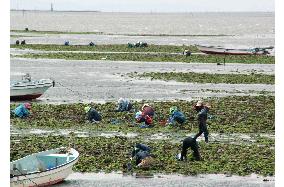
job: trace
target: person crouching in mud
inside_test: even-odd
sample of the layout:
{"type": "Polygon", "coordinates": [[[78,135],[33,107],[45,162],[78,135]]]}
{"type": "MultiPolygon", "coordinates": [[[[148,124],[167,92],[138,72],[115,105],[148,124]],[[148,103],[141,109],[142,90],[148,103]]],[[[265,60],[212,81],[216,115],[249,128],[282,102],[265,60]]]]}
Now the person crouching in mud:
{"type": "Polygon", "coordinates": [[[140,123],[144,122],[146,124],[144,124],[139,127],[144,128],[152,127],[154,113],[154,109],[150,106],[148,104],[144,104],[142,107],[142,111],[137,112],[135,116],[136,120],[136,122],[140,123]]]}
{"type": "Polygon", "coordinates": [[[129,100],[124,98],[120,98],[118,101],[118,106],[116,110],[114,111],[118,112],[129,111],[132,109],[132,104],[129,100]]]}
{"type": "Polygon", "coordinates": [[[179,160],[184,161],[182,160],[187,160],[187,152],[188,148],[191,148],[192,152],[193,150],[193,155],[194,159],[198,161],[201,160],[200,154],[199,151],[198,144],[195,138],[189,137],[188,137],[184,139],[182,145],[182,149],[179,160]]]}
{"type": "Polygon", "coordinates": [[[17,117],[21,118],[25,118],[29,116],[30,115],[30,111],[32,106],[31,103],[23,103],[25,104],[21,104],[17,106],[14,110],[11,110],[11,115],[17,117]]]}
{"type": "Polygon", "coordinates": [[[174,106],[170,108],[170,116],[168,120],[167,119],[167,123],[168,125],[172,125],[175,126],[178,122],[178,124],[183,125],[186,120],[185,116],[181,111],[180,112],[176,106],[174,106]]]}
{"type": "Polygon", "coordinates": [[[150,155],[151,150],[152,149],[147,146],[148,145],[137,143],[132,152],[131,159],[135,158],[135,162],[136,166],[141,167],[145,167],[143,168],[150,167],[152,165],[154,160],[151,154],[150,155]]]}
{"type": "Polygon", "coordinates": [[[208,102],[206,105],[204,105],[202,109],[198,112],[197,116],[199,131],[194,137],[196,140],[203,132],[204,134],[206,144],[207,142],[208,144],[208,137],[209,133],[208,131],[206,121],[207,123],[208,114],[209,110],[211,107],[208,102]]]}
{"type": "Polygon", "coordinates": [[[87,106],[84,108],[86,115],[87,119],[89,122],[93,122],[97,123],[102,120],[102,118],[100,114],[93,108],[89,106],[87,106]]]}

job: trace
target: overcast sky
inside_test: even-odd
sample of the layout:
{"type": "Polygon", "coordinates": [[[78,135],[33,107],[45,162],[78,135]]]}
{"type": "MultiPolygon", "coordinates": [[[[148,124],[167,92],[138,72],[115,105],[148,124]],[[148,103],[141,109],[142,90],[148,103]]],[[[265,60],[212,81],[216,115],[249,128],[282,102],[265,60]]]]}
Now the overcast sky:
{"type": "Polygon", "coordinates": [[[49,10],[52,2],[55,10],[91,10],[95,11],[116,12],[186,12],[229,11],[274,11],[274,0],[10,0],[10,9],[16,9],[49,10]]]}

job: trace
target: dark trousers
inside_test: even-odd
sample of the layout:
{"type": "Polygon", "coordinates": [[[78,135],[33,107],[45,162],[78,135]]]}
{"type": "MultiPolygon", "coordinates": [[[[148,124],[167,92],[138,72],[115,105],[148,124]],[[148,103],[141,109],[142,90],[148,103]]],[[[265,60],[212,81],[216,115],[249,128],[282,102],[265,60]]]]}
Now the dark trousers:
{"type": "Polygon", "coordinates": [[[194,138],[188,137],[190,138],[186,138],[183,142],[181,156],[181,160],[187,159],[187,149],[190,147],[193,152],[194,159],[196,160],[200,160],[200,155],[197,142],[196,141],[194,138]]]}
{"type": "Polygon", "coordinates": [[[203,133],[204,133],[205,141],[206,142],[208,142],[208,136],[209,134],[206,123],[199,123],[199,132],[193,137],[196,139],[203,133]]]}

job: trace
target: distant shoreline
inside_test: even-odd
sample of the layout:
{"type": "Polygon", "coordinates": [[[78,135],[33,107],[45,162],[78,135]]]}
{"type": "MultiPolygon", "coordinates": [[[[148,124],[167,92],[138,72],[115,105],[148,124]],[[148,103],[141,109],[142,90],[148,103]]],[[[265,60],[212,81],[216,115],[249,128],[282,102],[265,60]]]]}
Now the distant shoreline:
{"type": "Polygon", "coordinates": [[[104,13],[139,13],[144,14],[142,13],[159,14],[170,14],[172,13],[177,14],[181,13],[180,14],[204,13],[271,13],[275,14],[275,11],[239,11],[217,11],[212,11],[194,12],[157,12],[153,11],[145,12],[125,12],[109,11],[91,10],[52,10],[54,11],[48,10],[40,10],[22,9],[10,9],[10,11],[17,12],[24,12],[22,11],[29,12],[87,12],[104,13]]]}

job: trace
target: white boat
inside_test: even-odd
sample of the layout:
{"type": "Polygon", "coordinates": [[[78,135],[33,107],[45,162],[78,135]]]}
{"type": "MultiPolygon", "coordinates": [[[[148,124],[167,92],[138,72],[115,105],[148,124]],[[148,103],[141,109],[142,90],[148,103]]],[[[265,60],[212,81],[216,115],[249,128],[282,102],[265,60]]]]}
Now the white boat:
{"type": "Polygon", "coordinates": [[[31,80],[31,78],[28,73],[19,81],[11,81],[10,84],[10,100],[28,100],[35,99],[41,96],[46,90],[52,86],[54,86],[54,81],[50,79],[31,80]]]}
{"type": "Polygon", "coordinates": [[[258,48],[244,49],[234,49],[226,48],[218,46],[212,46],[194,45],[202,52],[208,54],[220,54],[237,55],[265,55],[269,54],[268,48],[269,49],[273,49],[273,47],[258,48]]]}
{"type": "Polygon", "coordinates": [[[29,155],[25,157],[10,163],[10,187],[29,187],[48,186],[62,181],[69,176],[68,175],[72,173],[72,169],[73,165],[77,162],[79,158],[79,154],[76,150],[72,148],[68,149],[63,147],[29,155]]]}

